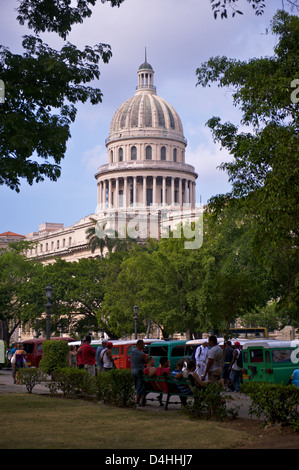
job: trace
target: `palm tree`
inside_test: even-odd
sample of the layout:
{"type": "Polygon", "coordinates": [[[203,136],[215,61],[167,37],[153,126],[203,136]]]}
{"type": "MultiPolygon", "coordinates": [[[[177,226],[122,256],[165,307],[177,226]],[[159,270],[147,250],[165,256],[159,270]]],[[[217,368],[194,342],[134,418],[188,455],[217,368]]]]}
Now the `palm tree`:
{"type": "Polygon", "coordinates": [[[117,242],[117,240],[115,237],[115,232],[111,229],[106,229],[107,222],[104,224],[101,230],[97,226],[98,221],[94,218],[90,218],[94,225],[86,230],[86,237],[88,241],[88,246],[93,254],[98,247],[100,249],[101,257],[103,257],[104,248],[107,248],[109,253],[111,253],[117,242]]]}

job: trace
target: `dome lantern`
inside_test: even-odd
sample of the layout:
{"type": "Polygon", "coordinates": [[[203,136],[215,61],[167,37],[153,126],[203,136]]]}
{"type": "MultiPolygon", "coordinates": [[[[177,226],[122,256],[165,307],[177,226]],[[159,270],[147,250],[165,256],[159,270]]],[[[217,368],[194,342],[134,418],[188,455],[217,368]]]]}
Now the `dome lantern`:
{"type": "Polygon", "coordinates": [[[145,50],[145,60],[143,64],[141,64],[139,68],[137,73],[138,75],[138,85],[136,88],[136,93],[138,93],[138,91],[145,91],[149,92],[156,93],[156,88],[154,85],[153,76],[154,78],[154,71],[152,67],[147,61],[146,52],[146,48],[145,50]]]}

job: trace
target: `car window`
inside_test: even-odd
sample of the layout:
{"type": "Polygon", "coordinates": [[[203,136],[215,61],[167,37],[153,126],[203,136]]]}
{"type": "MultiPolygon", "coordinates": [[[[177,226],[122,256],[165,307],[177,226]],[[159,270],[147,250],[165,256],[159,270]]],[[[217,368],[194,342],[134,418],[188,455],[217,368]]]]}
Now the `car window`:
{"type": "Polygon", "coordinates": [[[171,356],[174,357],[183,357],[184,355],[184,345],[179,345],[181,346],[177,346],[172,349],[171,356]]]}
{"type": "Polygon", "coordinates": [[[278,349],[276,350],[272,350],[272,357],[273,363],[291,362],[291,359],[292,349],[278,349]]]}
{"type": "Polygon", "coordinates": [[[259,349],[252,349],[250,352],[250,362],[253,363],[263,362],[263,349],[261,348],[259,349]]]}
{"type": "Polygon", "coordinates": [[[168,356],[168,345],[164,345],[166,346],[154,346],[150,348],[150,355],[153,356],[160,356],[158,357],[164,356],[168,356]]]}
{"type": "Polygon", "coordinates": [[[33,353],[33,349],[34,345],[31,343],[25,343],[23,344],[24,350],[25,352],[29,354],[32,353],[33,353]]]}

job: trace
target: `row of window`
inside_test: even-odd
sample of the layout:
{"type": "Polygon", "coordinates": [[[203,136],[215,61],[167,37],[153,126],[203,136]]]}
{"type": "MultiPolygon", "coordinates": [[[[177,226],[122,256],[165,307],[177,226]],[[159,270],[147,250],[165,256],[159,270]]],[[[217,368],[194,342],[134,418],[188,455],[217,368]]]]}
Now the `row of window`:
{"type": "MultiPolygon", "coordinates": [[[[111,161],[111,162],[116,161],[122,162],[123,160],[123,148],[119,148],[118,153],[118,160],[114,160],[114,154],[113,150],[110,151],[111,161]]],[[[131,160],[137,160],[137,150],[136,146],[132,146],[131,149],[130,156],[131,160]]],[[[149,144],[146,148],[146,160],[151,160],[152,158],[152,148],[149,144]]],[[[160,150],[160,157],[162,161],[166,161],[166,147],[162,146],[160,150]]],[[[172,159],[175,163],[177,160],[177,150],[178,149],[174,148],[172,154],[172,159]]]]}
{"type": "MultiPolygon", "coordinates": [[[[153,203],[153,192],[152,188],[147,188],[146,191],[146,205],[149,206],[153,203]]],[[[123,190],[119,190],[118,206],[123,208],[124,202],[124,197],[123,190]]],[[[132,205],[134,202],[134,194],[132,186],[129,193],[130,197],[130,204],[132,205]]],[[[179,201],[178,195],[179,193],[176,189],[174,192],[174,203],[178,203],[179,201]]],[[[160,198],[162,204],[163,202],[163,191],[161,188],[160,193],[160,198]]],[[[111,201],[113,207],[114,204],[114,193],[112,192],[111,197],[111,201]]],[[[168,191],[166,187],[165,191],[165,195],[166,203],[168,196],[168,191]]],[[[108,191],[106,194],[106,203],[108,207],[108,191]]]]}
{"type": "MultiPolygon", "coordinates": [[[[41,244],[39,246],[39,252],[42,253],[43,253],[45,247],[45,252],[52,251],[55,249],[65,248],[67,246],[66,244],[67,242],[65,238],[64,239],[63,237],[62,242],[60,246],[60,240],[56,240],[56,244],[53,240],[51,243],[46,242],[45,245],[41,244]]],[[[37,247],[34,249],[30,249],[30,255],[37,254],[38,252],[38,248],[37,247]]],[[[72,238],[70,236],[68,239],[68,246],[71,246],[72,242],[72,238]]]]}

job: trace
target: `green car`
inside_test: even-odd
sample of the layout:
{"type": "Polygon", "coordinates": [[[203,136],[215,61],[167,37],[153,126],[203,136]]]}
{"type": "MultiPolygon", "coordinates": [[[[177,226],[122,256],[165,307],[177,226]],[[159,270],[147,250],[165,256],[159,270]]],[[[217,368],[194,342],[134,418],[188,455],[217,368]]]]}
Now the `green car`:
{"type": "Polygon", "coordinates": [[[149,356],[154,357],[155,361],[155,367],[159,367],[160,363],[160,358],[163,356],[167,356],[170,362],[170,369],[173,370],[176,366],[178,360],[185,357],[185,346],[186,340],[171,340],[167,341],[152,342],[149,348],[149,356]]]}
{"type": "Polygon", "coordinates": [[[257,341],[253,340],[245,343],[243,346],[243,382],[254,381],[276,383],[276,384],[283,383],[287,386],[290,382],[290,378],[294,370],[298,369],[299,359],[299,340],[288,341],[272,340],[263,340],[257,341]]]}

